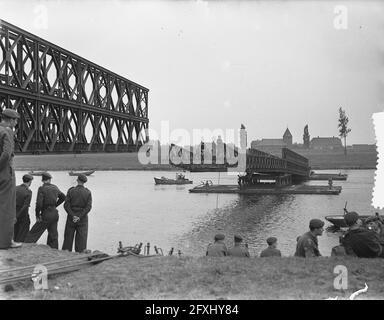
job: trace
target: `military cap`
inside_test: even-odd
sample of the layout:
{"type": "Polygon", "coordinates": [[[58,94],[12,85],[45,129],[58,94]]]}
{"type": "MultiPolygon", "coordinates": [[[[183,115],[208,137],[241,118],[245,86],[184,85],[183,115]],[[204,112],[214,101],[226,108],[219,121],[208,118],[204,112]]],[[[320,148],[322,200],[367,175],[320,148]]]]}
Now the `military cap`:
{"type": "Polygon", "coordinates": [[[45,180],[52,179],[51,173],[50,175],[48,172],[44,172],[43,174],[42,172],[42,180],[44,181],[45,180]]]}
{"type": "Polygon", "coordinates": [[[3,110],[1,115],[12,119],[20,118],[20,116],[18,112],[12,109],[8,108],[7,108],[3,110]]]}
{"type": "Polygon", "coordinates": [[[345,214],[344,219],[345,223],[349,226],[351,226],[356,223],[359,218],[359,216],[357,212],[351,211],[353,212],[347,212],[349,213],[345,214]]]}
{"type": "Polygon", "coordinates": [[[221,234],[216,234],[214,238],[214,240],[224,240],[225,239],[225,235],[221,234]]]}
{"type": "Polygon", "coordinates": [[[266,238],[268,239],[266,240],[268,245],[271,245],[277,242],[277,238],[275,237],[268,237],[270,238],[266,238]]]}
{"type": "Polygon", "coordinates": [[[242,242],[243,240],[243,238],[242,237],[238,235],[234,235],[234,241],[237,242],[242,242]]]}
{"type": "Polygon", "coordinates": [[[79,174],[77,180],[81,182],[86,183],[87,181],[87,177],[83,174],[79,174]]]}
{"type": "Polygon", "coordinates": [[[311,229],[315,229],[320,228],[324,226],[324,222],[322,220],[318,219],[312,219],[311,221],[310,219],[309,228],[311,229]]]}
{"type": "Polygon", "coordinates": [[[29,174],[24,174],[22,178],[23,182],[28,182],[32,180],[33,180],[33,176],[29,174]]]}

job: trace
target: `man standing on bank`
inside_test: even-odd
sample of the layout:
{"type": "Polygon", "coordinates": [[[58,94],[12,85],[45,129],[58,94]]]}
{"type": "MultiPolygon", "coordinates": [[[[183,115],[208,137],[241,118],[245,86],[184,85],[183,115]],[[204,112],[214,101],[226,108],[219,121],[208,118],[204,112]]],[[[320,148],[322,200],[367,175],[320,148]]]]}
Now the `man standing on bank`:
{"type": "Polygon", "coordinates": [[[303,235],[298,238],[297,241],[295,256],[308,258],[309,257],[316,257],[321,256],[320,252],[318,248],[318,242],[317,237],[322,235],[324,230],[323,228],[324,222],[318,219],[311,219],[309,225],[310,230],[303,235]]]}
{"type": "Polygon", "coordinates": [[[19,242],[24,242],[27,235],[29,231],[30,224],[29,209],[31,201],[32,196],[32,192],[30,188],[33,179],[33,175],[25,174],[22,179],[23,179],[23,183],[16,187],[16,218],[17,220],[14,226],[14,241],[19,242]]]}
{"type": "Polygon", "coordinates": [[[68,214],[65,228],[63,245],[62,250],[67,250],[72,251],[74,236],[75,238],[75,252],[83,252],[87,246],[88,224],[88,214],[92,207],[92,196],[90,190],[84,187],[84,185],[87,181],[87,177],[83,174],[79,174],[77,180],[77,186],[73,187],[68,190],[64,207],[68,214]]]}
{"type": "Polygon", "coordinates": [[[46,229],[48,232],[47,245],[54,249],[58,249],[58,235],[57,226],[59,218],[57,207],[65,201],[65,194],[61,192],[57,186],[51,183],[52,176],[45,171],[42,175],[42,179],[43,185],[39,187],[37,196],[35,212],[36,214],[36,222],[28,234],[25,241],[27,243],[36,243],[44,232],[46,229]]]}
{"type": "Polygon", "coordinates": [[[13,241],[14,226],[16,219],[16,187],[15,176],[13,167],[14,147],[14,138],[13,129],[17,124],[20,115],[14,109],[4,109],[1,114],[2,120],[0,124],[0,249],[16,248],[21,246],[21,243],[17,243],[13,241]]]}

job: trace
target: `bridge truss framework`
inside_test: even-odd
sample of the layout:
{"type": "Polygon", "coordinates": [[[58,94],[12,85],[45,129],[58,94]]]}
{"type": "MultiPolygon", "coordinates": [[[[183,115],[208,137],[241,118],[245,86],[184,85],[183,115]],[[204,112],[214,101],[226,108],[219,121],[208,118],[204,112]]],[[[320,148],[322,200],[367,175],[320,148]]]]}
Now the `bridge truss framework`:
{"type": "Polygon", "coordinates": [[[21,116],[16,132],[16,152],[35,152],[120,151],[135,151],[148,140],[148,89],[83,58],[6,22],[0,19],[0,111],[7,107],[17,110],[21,116]]]}

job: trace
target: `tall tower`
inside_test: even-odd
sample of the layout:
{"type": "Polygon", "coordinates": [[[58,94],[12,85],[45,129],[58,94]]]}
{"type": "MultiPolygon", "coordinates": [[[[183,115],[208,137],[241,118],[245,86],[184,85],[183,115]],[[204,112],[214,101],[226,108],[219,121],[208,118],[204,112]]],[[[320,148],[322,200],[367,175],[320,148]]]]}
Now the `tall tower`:
{"type": "Polygon", "coordinates": [[[288,128],[287,128],[283,136],[283,140],[289,148],[290,147],[292,146],[292,135],[289,130],[288,128]]]}
{"type": "Polygon", "coordinates": [[[310,137],[308,129],[308,125],[307,124],[304,128],[303,140],[303,144],[305,149],[309,149],[310,143],[310,137]]]}

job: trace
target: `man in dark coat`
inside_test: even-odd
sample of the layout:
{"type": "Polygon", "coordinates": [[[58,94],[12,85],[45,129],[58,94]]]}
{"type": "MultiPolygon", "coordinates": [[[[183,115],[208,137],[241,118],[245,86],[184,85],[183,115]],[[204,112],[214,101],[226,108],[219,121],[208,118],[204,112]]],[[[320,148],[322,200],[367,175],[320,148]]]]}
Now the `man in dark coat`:
{"type": "Polygon", "coordinates": [[[27,243],[36,243],[44,232],[46,229],[48,232],[47,245],[54,249],[58,249],[58,235],[57,226],[59,218],[57,207],[65,201],[65,194],[59,190],[57,186],[51,183],[52,176],[46,172],[42,174],[42,179],[43,185],[39,187],[37,195],[35,212],[36,214],[36,222],[28,234],[25,241],[27,243]]]}
{"type": "Polygon", "coordinates": [[[295,256],[308,258],[309,257],[316,257],[321,256],[318,246],[318,242],[317,237],[323,235],[323,230],[324,222],[318,219],[312,219],[309,224],[309,231],[304,234],[297,239],[297,244],[296,249],[295,256]]]}
{"type": "Polygon", "coordinates": [[[92,207],[92,198],[91,191],[84,187],[84,185],[87,181],[87,177],[81,173],[77,179],[77,186],[73,187],[68,190],[64,206],[65,209],[68,214],[65,228],[63,245],[62,249],[72,251],[74,236],[75,238],[75,252],[83,252],[87,246],[88,224],[88,214],[92,207]]]}
{"type": "Polygon", "coordinates": [[[355,255],[359,257],[369,258],[384,257],[383,248],[380,242],[380,237],[376,232],[363,227],[362,226],[362,222],[357,212],[348,212],[344,217],[345,222],[349,226],[349,230],[347,232],[344,236],[342,242],[346,252],[349,255],[355,255]]]}
{"type": "Polygon", "coordinates": [[[13,167],[14,147],[14,140],[13,129],[17,124],[19,115],[14,109],[4,109],[1,114],[2,120],[0,124],[0,249],[16,248],[21,246],[21,243],[17,243],[13,241],[14,225],[16,221],[16,189],[15,176],[13,167]]]}
{"type": "Polygon", "coordinates": [[[32,195],[32,191],[30,189],[31,184],[33,179],[32,175],[27,174],[23,176],[23,183],[16,187],[16,218],[17,220],[14,226],[14,241],[19,242],[24,242],[26,236],[29,231],[30,222],[29,211],[32,195]]]}

